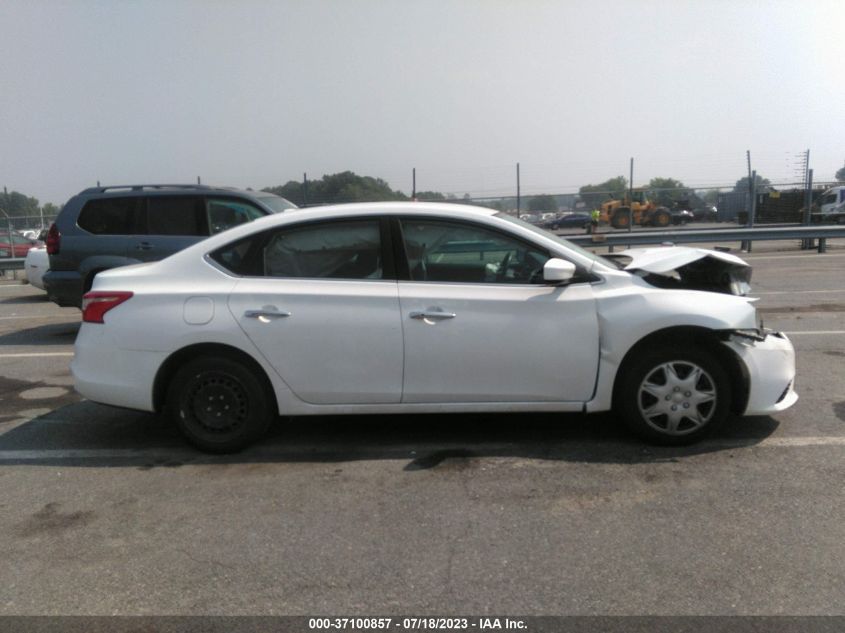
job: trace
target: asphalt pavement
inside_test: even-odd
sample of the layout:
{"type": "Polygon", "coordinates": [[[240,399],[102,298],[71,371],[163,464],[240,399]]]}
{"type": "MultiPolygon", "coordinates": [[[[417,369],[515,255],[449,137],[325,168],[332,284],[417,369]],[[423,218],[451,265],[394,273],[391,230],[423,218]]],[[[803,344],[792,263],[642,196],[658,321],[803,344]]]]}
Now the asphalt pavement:
{"type": "Polygon", "coordinates": [[[845,245],[832,243],[828,254],[795,250],[757,249],[746,257],[755,268],[752,283],[766,326],[786,331],[798,350],[797,406],[777,416],[733,420],[717,436],[691,448],[654,448],[632,439],[610,415],[510,415],[374,416],[298,418],[277,427],[261,445],[235,456],[211,457],[188,448],[164,418],[87,403],[72,391],[68,369],[80,312],[53,306],[39,290],[13,282],[0,286],[0,614],[205,614],[232,615],[313,614],[728,615],[842,615],[845,610],[845,370],[845,245]]]}

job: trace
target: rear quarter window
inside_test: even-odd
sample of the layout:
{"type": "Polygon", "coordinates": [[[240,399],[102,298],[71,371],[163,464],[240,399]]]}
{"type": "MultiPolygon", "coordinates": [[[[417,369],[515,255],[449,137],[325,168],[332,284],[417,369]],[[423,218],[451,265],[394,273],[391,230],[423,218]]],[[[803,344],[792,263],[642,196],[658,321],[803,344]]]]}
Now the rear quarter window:
{"type": "Polygon", "coordinates": [[[134,197],[126,198],[107,198],[88,200],[82,209],[77,220],[77,225],[82,229],[90,233],[100,235],[128,235],[136,232],[143,203],[143,199],[134,197]]]}

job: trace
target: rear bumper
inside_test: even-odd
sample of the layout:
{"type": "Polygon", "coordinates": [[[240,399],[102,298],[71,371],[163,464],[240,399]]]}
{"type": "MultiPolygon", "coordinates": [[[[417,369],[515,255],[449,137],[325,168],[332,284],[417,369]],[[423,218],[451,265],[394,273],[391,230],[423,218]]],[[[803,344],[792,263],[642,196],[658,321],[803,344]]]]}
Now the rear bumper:
{"type": "Polygon", "coordinates": [[[749,376],[749,393],[748,402],[743,415],[768,415],[782,411],[792,406],[799,398],[794,389],[795,369],[795,353],[792,344],[785,334],[776,332],[768,334],[764,341],[749,340],[739,336],[733,336],[726,344],[738,355],[745,365],[749,376]]]}
{"type": "Polygon", "coordinates": [[[83,287],[81,275],[76,271],[58,271],[50,270],[44,274],[42,281],[45,289],[50,300],[62,307],[76,307],[81,308],[83,291],[83,287]]]}
{"type": "Polygon", "coordinates": [[[83,323],[76,340],[71,368],[76,390],[83,396],[95,402],[144,411],[153,411],[153,386],[157,372],[167,355],[163,352],[136,351],[120,349],[114,340],[97,324],[83,323]]]}

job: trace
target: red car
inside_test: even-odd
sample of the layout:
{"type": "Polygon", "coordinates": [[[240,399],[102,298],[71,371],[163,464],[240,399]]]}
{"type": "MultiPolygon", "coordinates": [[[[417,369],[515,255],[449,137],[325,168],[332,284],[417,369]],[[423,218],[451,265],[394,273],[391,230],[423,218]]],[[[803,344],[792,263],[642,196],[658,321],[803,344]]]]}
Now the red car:
{"type": "Polygon", "coordinates": [[[31,248],[44,245],[37,240],[30,239],[18,234],[12,233],[10,245],[9,232],[4,232],[0,234],[0,257],[12,257],[23,258],[31,248]]]}

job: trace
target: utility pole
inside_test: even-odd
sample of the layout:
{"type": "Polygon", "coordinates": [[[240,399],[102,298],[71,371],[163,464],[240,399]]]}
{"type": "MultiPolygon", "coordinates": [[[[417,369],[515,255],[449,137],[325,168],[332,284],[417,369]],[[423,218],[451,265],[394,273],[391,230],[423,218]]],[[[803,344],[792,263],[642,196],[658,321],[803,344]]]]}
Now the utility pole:
{"type": "Polygon", "coordinates": [[[520,165],[518,162],[516,165],[516,173],[517,195],[517,208],[516,206],[517,214],[517,218],[520,218],[521,199],[520,178],[520,165]]]}
{"type": "Polygon", "coordinates": [[[633,218],[632,206],[633,198],[633,179],[634,159],[632,156],[630,159],[629,180],[628,205],[628,213],[629,217],[628,228],[628,232],[632,232],[633,218]]]}
{"type": "Polygon", "coordinates": [[[303,207],[308,206],[308,188],[307,173],[303,173],[303,207]]]}
{"type": "MultiPolygon", "coordinates": [[[[811,218],[812,195],[813,169],[808,169],[807,172],[805,196],[805,201],[804,205],[805,209],[804,220],[804,225],[809,225],[811,218]]],[[[805,238],[803,246],[804,249],[810,249],[814,247],[814,242],[813,238],[805,238]]],[[[807,153],[809,157],[809,149],[807,153]]],[[[820,244],[822,238],[820,238],[820,244]]]]}
{"type": "Polygon", "coordinates": [[[750,150],[746,150],[747,164],[747,169],[748,173],[749,183],[750,184],[752,172],[751,165],[750,150]]]}
{"type": "Polygon", "coordinates": [[[412,167],[412,200],[416,200],[416,169],[412,167]]]}
{"type": "Polygon", "coordinates": [[[201,180],[200,176],[197,176],[197,185],[201,185],[201,180]]]}

